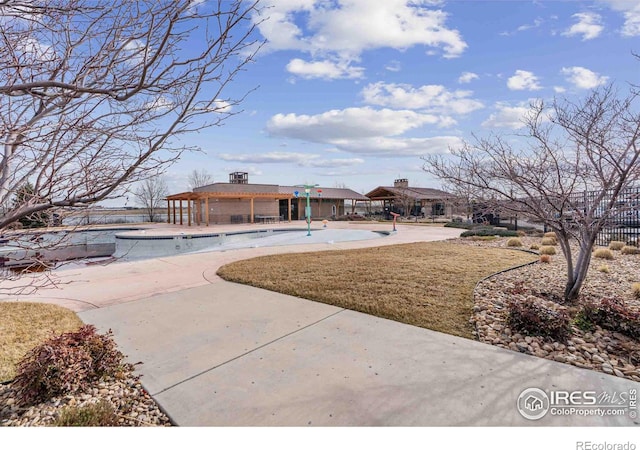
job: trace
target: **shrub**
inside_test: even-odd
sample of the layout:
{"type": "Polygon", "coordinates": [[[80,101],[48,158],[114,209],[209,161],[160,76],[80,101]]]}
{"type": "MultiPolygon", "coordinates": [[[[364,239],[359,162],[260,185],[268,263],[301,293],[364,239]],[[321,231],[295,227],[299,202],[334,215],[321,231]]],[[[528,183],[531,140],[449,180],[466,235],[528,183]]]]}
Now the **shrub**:
{"type": "Polygon", "coordinates": [[[610,273],[610,267],[606,264],[602,264],[596,269],[600,272],[605,273],[610,273]]]}
{"type": "Polygon", "coordinates": [[[542,254],[541,256],[540,254],[540,259],[539,259],[541,263],[550,263],[551,261],[551,256],[547,254],[542,254]]]}
{"type": "Polygon", "coordinates": [[[640,300],[640,283],[633,283],[631,288],[632,294],[635,298],[640,300]]]}
{"type": "Polygon", "coordinates": [[[625,246],[621,249],[621,253],[625,255],[631,255],[640,254],[640,248],[633,246],[625,246]]]}
{"type": "Polygon", "coordinates": [[[521,247],[522,245],[522,243],[520,239],[516,237],[512,237],[514,238],[510,238],[507,242],[507,246],[510,247],[521,247]]]}
{"type": "Polygon", "coordinates": [[[482,228],[478,228],[471,230],[466,231],[461,234],[461,237],[480,236],[489,236],[512,237],[518,237],[517,232],[501,229],[488,228],[484,227],[482,228]]]}
{"type": "Polygon", "coordinates": [[[81,407],[69,406],[63,408],[60,414],[53,423],[53,426],[68,427],[78,426],[83,427],[97,427],[118,426],[118,417],[114,407],[111,403],[105,400],[100,400],[96,403],[85,405],[81,407]]]}
{"type": "Polygon", "coordinates": [[[541,247],[538,244],[534,243],[535,244],[531,244],[530,249],[531,250],[537,250],[541,247]]]}
{"type": "Polygon", "coordinates": [[[622,333],[632,338],[636,339],[640,339],[640,312],[629,309],[621,299],[615,299],[605,298],[597,306],[591,305],[583,308],[583,314],[592,322],[604,328],[622,333]]]}
{"type": "Polygon", "coordinates": [[[555,232],[548,232],[544,233],[543,237],[548,238],[552,238],[557,240],[557,236],[555,232]]]}
{"type": "Polygon", "coordinates": [[[557,245],[557,241],[555,237],[543,237],[541,241],[541,245],[546,246],[553,246],[557,245]]]}
{"type": "Polygon", "coordinates": [[[610,249],[601,248],[594,251],[593,256],[596,258],[604,259],[609,260],[613,260],[614,258],[613,254],[610,249]]]}
{"type": "Polygon", "coordinates": [[[122,362],[125,356],[117,349],[110,330],[104,335],[99,335],[93,325],[85,325],[77,331],[68,333],[53,337],[31,350],[18,365],[16,378],[13,385],[17,392],[17,401],[24,405],[35,404],[49,399],[55,396],[82,390],[90,383],[106,375],[115,375],[124,368],[122,362]]]}
{"type": "Polygon", "coordinates": [[[625,246],[625,242],[619,241],[614,241],[616,240],[609,242],[609,247],[607,247],[611,250],[616,251],[623,250],[621,249],[625,246]]]}
{"type": "Polygon", "coordinates": [[[566,341],[570,332],[570,319],[566,311],[552,309],[537,303],[533,298],[517,301],[511,301],[509,304],[509,313],[508,322],[511,328],[526,335],[532,335],[548,337],[561,342],[566,341]]]}
{"type": "Polygon", "coordinates": [[[595,325],[594,321],[596,309],[592,304],[585,304],[582,308],[576,315],[574,319],[573,324],[579,329],[586,332],[591,332],[595,330],[595,325]]]}
{"type": "Polygon", "coordinates": [[[551,246],[542,246],[539,251],[540,254],[543,255],[554,255],[556,254],[556,250],[555,247],[551,246]]]}
{"type": "Polygon", "coordinates": [[[453,221],[455,222],[448,222],[444,224],[444,227],[448,227],[465,229],[469,230],[481,226],[480,224],[477,224],[465,222],[457,222],[453,221]]]}

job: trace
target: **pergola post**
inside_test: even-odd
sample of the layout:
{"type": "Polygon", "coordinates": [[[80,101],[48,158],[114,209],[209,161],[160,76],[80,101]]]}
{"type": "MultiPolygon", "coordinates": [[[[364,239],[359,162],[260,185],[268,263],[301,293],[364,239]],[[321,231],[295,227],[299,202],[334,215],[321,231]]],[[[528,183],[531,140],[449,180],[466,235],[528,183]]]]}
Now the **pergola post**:
{"type": "Polygon", "coordinates": [[[173,220],[173,224],[176,224],[176,201],[174,200],[172,200],[172,208],[173,220]]]}
{"type": "Polygon", "coordinates": [[[183,209],[182,200],[179,200],[179,209],[180,219],[179,221],[180,225],[183,225],[183,209]]]}
{"type": "Polygon", "coordinates": [[[188,199],[187,204],[188,221],[188,225],[190,228],[191,224],[191,205],[192,201],[188,199]]]}
{"type": "Polygon", "coordinates": [[[167,200],[167,223],[170,224],[171,222],[171,209],[169,200],[167,200]]]}
{"type": "Polygon", "coordinates": [[[250,223],[253,224],[254,222],[254,199],[252,196],[250,199],[250,223]]]}
{"type": "Polygon", "coordinates": [[[290,224],[291,220],[291,210],[292,202],[291,204],[291,199],[290,197],[287,199],[288,203],[288,221],[290,224]]]}
{"type": "Polygon", "coordinates": [[[207,196],[205,199],[205,218],[206,226],[209,226],[209,199],[207,196]]]}

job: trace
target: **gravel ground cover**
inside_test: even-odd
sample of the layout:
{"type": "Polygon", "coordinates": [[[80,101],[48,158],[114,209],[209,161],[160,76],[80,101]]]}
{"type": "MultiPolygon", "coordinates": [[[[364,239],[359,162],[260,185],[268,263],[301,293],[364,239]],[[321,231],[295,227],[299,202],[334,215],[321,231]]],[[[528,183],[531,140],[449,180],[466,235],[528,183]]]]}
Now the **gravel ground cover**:
{"type": "MultiPolygon", "coordinates": [[[[621,299],[631,311],[640,312],[640,301],[632,295],[631,285],[640,281],[640,255],[624,255],[618,251],[613,251],[614,259],[608,260],[593,258],[589,272],[579,299],[571,304],[564,304],[562,295],[566,274],[566,264],[558,246],[558,254],[554,255],[548,263],[536,263],[492,276],[478,283],[474,291],[474,307],[471,322],[475,329],[474,334],[480,341],[512,350],[640,382],[640,342],[625,335],[596,325],[589,331],[581,330],[574,321],[571,325],[571,334],[564,343],[539,336],[529,336],[517,332],[508,325],[509,302],[530,299],[547,308],[566,312],[573,318],[584,303],[598,302],[605,298],[621,299]]],[[[459,239],[469,245],[496,247],[506,247],[506,238],[487,241],[459,239]]],[[[533,244],[540,244],[540,238],[522,237],[522,248],[527,249],[533,244]]]]}

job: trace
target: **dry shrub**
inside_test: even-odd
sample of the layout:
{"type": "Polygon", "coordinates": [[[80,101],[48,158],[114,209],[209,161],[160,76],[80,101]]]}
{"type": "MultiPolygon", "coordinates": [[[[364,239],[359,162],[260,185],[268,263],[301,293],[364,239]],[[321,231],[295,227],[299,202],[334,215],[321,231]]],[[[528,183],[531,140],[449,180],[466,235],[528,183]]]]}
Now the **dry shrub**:
{"type": "Polygon", "coordinates": [[[537,303],[534,299],[529,298],[522,300],[510,301],[509,306],[509,316],[508,321],[511,328],[527,335],[531,335],[548,337],[561,342],[566,341],[570,332],[570,318],[566,311],[562,310],[556,310],[537,303]]]}
{"type": "Polygon", "coordinates": [[[507,242],[507,246],[510,247],[521,247],[522,245],[520,238],[517,238],[513,237],[515,238],[510,238],[507,242]]]}
{"type": "Polygon", "coordinates": [[[632,292],[632,294],[635,298],[640,300],[640,283],[633,283],[631,288],[632,292]]]}
{"type": "Polygon", "coordinates": [[[55,396],[81,391],[91,383],[106,375],[115,375],[125,367],[123,363],[124,355],[117,349],[110,330],[104,335],[98,334],[94,325],[85,325],[76,332],[65,333],[51,338],[42,344],[32,349],[18,365],[18,373],[13,385],[17,392],[17,401],[23,405],[31,405],[48,400],[55,396]]]}
{"type": "Polygon", "coordinates": [[[556,250],[555,247],[551,246],[542,246],[539,251],[540,254],[543,255],[554,255],[556,254],[556,250]]]}
{"type": "Polygon", "coordinates": [[[602,264],[596,269],[600,272],[605,273],[610,273],[610,267],[606,264],[602,264]]]}
{"type": "Polygon", "coordinates": [[[551,256],[547,254],[541,254],[540,257],[539,261],[542,263],[550,263],[551,261],[551,256]]]}
{"type": "Polygon", "coordinates": [[[605,298],[598,304],[591,305],[588,307],[583,308],[583,315],[589,321],[611,331],[617,331],[635,339],[640,338],[640,312],[631,309],[620,299],[605,298]]]}
{"type": "Polygon", "coordinates": [[[548,238],[552,238],[557,240],[557,236],[555,232],[548,232],[544,233],[543,237],[548,238]]]}
{"type": "Polygon", "coordinates": [[[608,248],[611,250],[616,251],[622,250],[625,246],[625,242],[619,241],[611,241],[609,244],[608,248]]]}
{"type": "Polygon", "coordinates": [[[633,255],[640,254],[640,248],[633,246],[625,246],[621,249],[621,253],[625,255],[633,255]]]}
{"type": "Polygon", "coordinates": [[[530,250],[537,250],[541,247],[538,244],[534,243],[532,245],[531,243],[530,250]]]}
{"type": "Polygon", "coordinates": [[[543,237],[541,241],[541,245],[546,246],[553,246],[557,245],[557,241],[555,237],[543,237]]]}
{"type": "Polygon", "coordinates": [[[614,256],[610,249],[600,248],[601,249],[596,249],[592,255],[596,258],[609,260],[613,260],[614,256]]]}

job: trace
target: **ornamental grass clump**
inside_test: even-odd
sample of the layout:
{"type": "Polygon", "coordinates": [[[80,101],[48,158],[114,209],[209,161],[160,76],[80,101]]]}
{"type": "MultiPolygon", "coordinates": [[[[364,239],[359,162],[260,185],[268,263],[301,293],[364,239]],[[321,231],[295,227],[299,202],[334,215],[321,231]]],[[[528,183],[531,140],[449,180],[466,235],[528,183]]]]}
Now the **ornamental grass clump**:
{"type": "Polygon", "coordinates": [[[594,251],[593,256],[596,258],[609,260],[613,260],[614,256],[611,250],[603,248],[601,248],[594,251]]]}
{"type": "Polygon", "coordinates": [[[557,245],[557,239],[554,237],[543,237],[541,241],[541,245],[546,246],[553,246],[557,245]]]}
{"type": "Polygon", "coordinates": [[[540,255],[539,261],[542,263],[550,263],[551,261],[551,256],[547,254],[544,254],[540,255]]]}
{"type": "Polygon", "coordinates": [[[640,254],[640,248],[633,246],[625,246],[621,249],[621,253],[624,255],[633,255],[640,254]]]}
{"type": "Polygon", "coordinates": [[[105,376],[114,376],[130,367],[123,363],[124,355],[117,349],[110,330],[105,334],[98,334],[94,325],[85,325],[76,332],[65,333],[51,338],[40,345],[32,349],[18,365],[16,377],[13,386],[17,393],[17,401],[23,405],[32,405],[49,400],[55,396],[81,391],[91,383],[105,376]]]}
{"type": "Polygon", "coordinates": [[[640,283],[633,283],[631,288],[633,297],[639,300],[640,300],[640,283]]]}
{"type": "Polygon", "coordinates": [[[98,402],[81,406],[68,406],[63,409],[60,414],[53,423],[53,426],[64,427],[103,427],[118,426],[118,416],[114,407],[110,402],[101,399],[98,402]]]}
{"type": "Polygon", "coordinates": [[[609,244],[608,248],[613,251],[617,251],[622,250],[625,246],[625,242],[621,241],[611,241],[609,244]]]}
{"type": "Polygon", "coordinates": [[[606,264],[602,264],[596,269],[600,272],[605,273],[610,273],[610,267],[606,264]]]}
{"type": "Polygon", "coordinates": [[[510,238],[507,242],[507,246],[510,247],[521,247],[522,245],[520,238],[513,237],[515,238],[510,238]]]}
{"type": "Polygon", "coordinates": [[[532,244],[531,244],[529,248],[531,249],[529,250],[539,250],[540,246],[538,244],[534,243],[532,244]]]}
{"type": "Polygon", "coordinates": [[[556,254],[556,250],[554,246],[541,246],[539,252],[542,255],[554,255],[556,254]]]}

